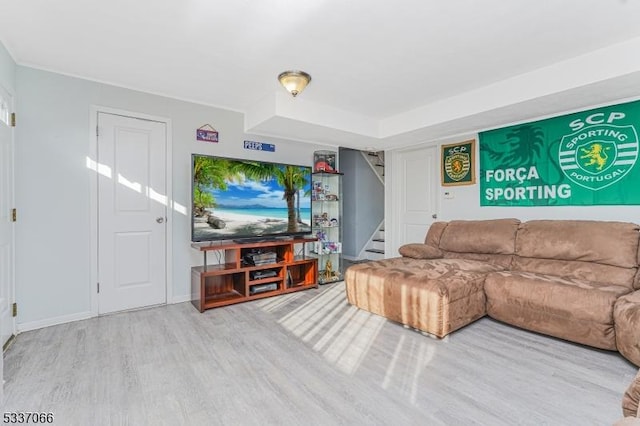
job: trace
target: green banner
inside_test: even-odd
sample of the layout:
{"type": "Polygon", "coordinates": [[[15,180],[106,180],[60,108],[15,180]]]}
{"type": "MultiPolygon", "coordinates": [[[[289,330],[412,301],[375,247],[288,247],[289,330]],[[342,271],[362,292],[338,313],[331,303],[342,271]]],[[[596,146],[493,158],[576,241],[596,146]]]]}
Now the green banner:
{"type": "Polygon", "coordinates": [[[543,206],[576,205],[640,205],[640,166],[638,159],[640,124],[640,101],[623,104],[595,109],[554,118],[483,132],[479,134],[480,158],[481,206],[543,206]]]}

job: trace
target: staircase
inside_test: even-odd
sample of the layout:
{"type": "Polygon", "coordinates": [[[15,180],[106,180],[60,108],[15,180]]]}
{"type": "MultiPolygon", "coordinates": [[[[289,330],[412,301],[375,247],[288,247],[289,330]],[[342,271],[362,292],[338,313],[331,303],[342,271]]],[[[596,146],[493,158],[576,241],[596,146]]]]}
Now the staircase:
{"type": "Polygon", "coordinates": [[[375,260],[384,259],[385,255],[384,223],[383,222],[367,245],[364,250],[364,257],[369,260],[375,260]]]}
{"type": "MultiPolygon", "coordinates": [[[[366,259],[375,260],[384,259],[385,255],[384,219],[363,250],[363,254],[366,259]]],[[[384,184],[384,170],[385,166],[384,159],[384,151],[370,151],[365,154],[363,151],[363,155],[382,183],[384,184]]]]}

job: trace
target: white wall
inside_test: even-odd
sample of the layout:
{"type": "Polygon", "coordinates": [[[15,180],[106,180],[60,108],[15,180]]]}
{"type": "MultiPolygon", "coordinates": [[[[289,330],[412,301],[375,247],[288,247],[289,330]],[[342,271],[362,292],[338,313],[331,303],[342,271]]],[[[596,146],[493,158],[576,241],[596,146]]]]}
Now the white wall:
{"type": "MultiPolygon", "coordinates": [[[[91,291],[95,291],[95,283],[90,282],[90,172],[86,166],[90,145],[89,112],[92,104],[169,118],[172,122],[173,137],[173,201],[183,206],[190,205],[190,155],[195,152],[242,158],[248,158],[311,165],[314,151],[328,146],[256,137],[243,133],[243,114],[97,83],[25,67],[18,67],[16,75],[17,89],[20,98],[16,142],[16,202],[20,217],[16,231],[16,295],[19,306],[18,327],[24,329],[90,316],[91,291]],[[220,143],[216,144],[195,141],[195,130],[208,122],[220,132],[220,143]],[[242,148],[245,139],[276,143],[276,153],[249,151],[242,148]]],[[[202,262],[202,257],[190,247],[190,218],[174,211],[172,276],[174,300],[187,300],[190,293],[190,266],[202,262]]]]}
{"type": "MultiPolygon", "coordinates": [[[[439,220],[466,219],[517,218],[523,221],[535,219],[574,219],[620,221],[640,223],[640,206],[580,206],[520,207],[480,207],[479,161],[476,161],[476,184],[471,186],[445,187],[440,187],[440,211],[439,220]],[[444,195],[445,191],[449,193],[455,198],[447,199],[444,195]]],[[[460,142],[473,138],[478,142],[477,134],[459,138],[460,142]]],[[[479,159],[479,143],[476,143],[476,159],[479,159]]],[[[636,187],[629,190],[640,190],[636,187]]],[[[531,121],[538,119],[534,117],[531,121]]]]}
{"type": "Polygon", "coordinates": [[[11,94],[15,95],[15,79],[16,65],[14,61],[11,56],[2,43],[0,43],[0,86],[4,87],[11,94]]]}

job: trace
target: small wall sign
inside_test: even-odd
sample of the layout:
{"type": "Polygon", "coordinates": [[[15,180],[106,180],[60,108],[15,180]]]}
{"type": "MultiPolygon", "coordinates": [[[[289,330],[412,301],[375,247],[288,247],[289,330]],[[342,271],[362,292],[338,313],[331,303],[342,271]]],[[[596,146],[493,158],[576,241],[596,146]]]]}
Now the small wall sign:
{"type": "Polygon", "coordinates": [[[202,141],[215,143],[219,142],[218,136],[219,136],[218,132],[209,124],[205,124],[196,130],[197,141],[202,141]]]}
{"type": "Polygon", "coordinates": [[[273,144],[261,142],[251,141],[244,140],[244,149],[261,151],[274,152],[275,152],[275,145],[273,144]]]}

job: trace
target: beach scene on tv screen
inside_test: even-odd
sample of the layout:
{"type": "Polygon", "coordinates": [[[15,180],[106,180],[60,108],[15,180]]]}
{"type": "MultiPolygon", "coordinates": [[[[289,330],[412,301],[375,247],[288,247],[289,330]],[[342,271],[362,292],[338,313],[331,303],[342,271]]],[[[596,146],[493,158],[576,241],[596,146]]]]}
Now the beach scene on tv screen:
{"type": "Polygon", "coordinates": [[[193,173],[193,241],[200,241],[249,237],[270,236],[311,233],[311,219],[310,202],[311,198],[310,167],[238,160],[204,156],[194,156],[193,173]]]}

